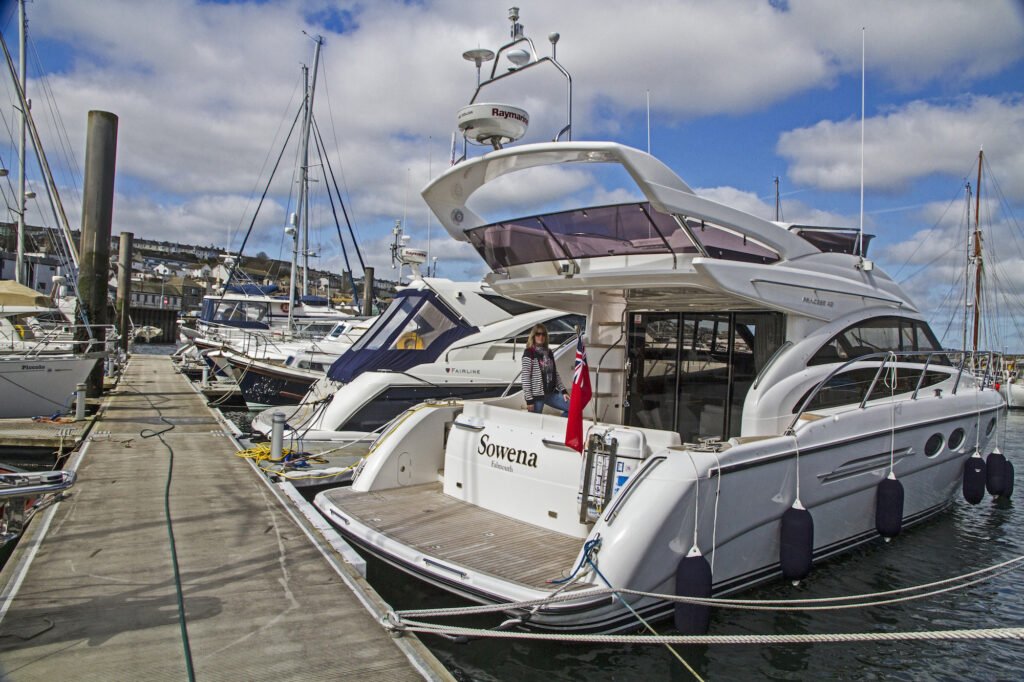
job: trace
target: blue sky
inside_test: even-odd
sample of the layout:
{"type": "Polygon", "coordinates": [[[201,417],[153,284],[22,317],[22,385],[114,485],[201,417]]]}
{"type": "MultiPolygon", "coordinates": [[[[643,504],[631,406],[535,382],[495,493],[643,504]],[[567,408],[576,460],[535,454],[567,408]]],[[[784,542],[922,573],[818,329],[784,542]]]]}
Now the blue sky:
{"type": "MultiPolygon", "coordinates": [[[[985,244],[1006,261],[998,287],[1011,298],[1024,289],[1024,252],[1020,227],[1024,190],[1024,7],[1017,1],[800,2],[635,0],[627,5],[605,1],[521,2],[521,21],[541,54],[548,54],[547,34],[559,31],[558,59],[574,76],[574,138],[613,140],[646,149],[649,91],[651,150],[701,194],[771,218],[775,177],[779,175],[786,221],[855,226],[859,220],[861,28],[866,41],[865,229],[876,235],[872,257],[903,283],[940,330],[963,251],[963,212],[956,202],[982,144],[1006,205],[985,204],[993,223],[985,244]]],[[[394,220],[404,220],[414,246],[427,247],[428,218],[418,190],[446,167],[455,111],[469,100],[476,72],[460,53],[474,46],[496,48],[508,38],[507,1],[363,2],[300,0],[219,3],[182,0],[39,0],[29,3],[29,96],[60,183],[73,226],[80,218],[80,170],[88,110],[102,109],[120,116],[113,232],[238,248],[267,177],[265,163],[277,154],[298,103],[300,64],[312,62],[312,35],[324,35],[316,114],[368,263],[384,278],[391,274],[387,248],[394,220]],[[59,112],[61,129],[51,123],[51,97],[59,112]]],[[[550,138],[565,117],[563,84],[541,75],[495,94],[530,111],[532,139],[550,138]]],[[[247,250],[288,258],[282,227],[295,199],[290,180],[295,155],[289,151],[247,250]]],[[[433,220],[429,248],[439,259],[439,274],[459,279],[482,276],[483,262],[470,250],[447,239],[433,220]]],[[[341,255],[328,211],[318,211],[312,239],[320,267],[340,269],[341,255]]],[[[551,202],[590,192],[591,177],[567,174],[549,184],[551,202]]],[[[13,52],[18,52],[15,2],[5,0],[0,8],[0,29],[13,52]]],[[[1011,346],[1022,335],[1008,327],[994,343],[1011,346]]],[[[14,153],[4,141],[0,161],[12,168],[14,153]]],[[[0,134],[15,122],[7,107],[0,134]]]]}

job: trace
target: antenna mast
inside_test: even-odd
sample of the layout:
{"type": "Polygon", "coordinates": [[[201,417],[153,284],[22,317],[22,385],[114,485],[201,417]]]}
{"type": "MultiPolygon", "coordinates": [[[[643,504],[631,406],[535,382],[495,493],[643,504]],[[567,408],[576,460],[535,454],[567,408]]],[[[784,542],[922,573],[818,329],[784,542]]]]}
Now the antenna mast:
{"type": "Polygon", "coordinates": [[[865,135],[864,131],[865,127],[865,53],[866,29],[862,26],[862,81],[861,104],[861,138],[860,171],[860,215],[858,235],[858,245],[857,250],[862,263],[864,259],[863,242],[864,198],[864,143],[865,135]]]}
{"type": "Polygon", "coordinates": [[[780,188],[780,178],[776,175],[774,179],[775,189],[775,220],[776,222],[780,221],[781,217],[780,188]]]}

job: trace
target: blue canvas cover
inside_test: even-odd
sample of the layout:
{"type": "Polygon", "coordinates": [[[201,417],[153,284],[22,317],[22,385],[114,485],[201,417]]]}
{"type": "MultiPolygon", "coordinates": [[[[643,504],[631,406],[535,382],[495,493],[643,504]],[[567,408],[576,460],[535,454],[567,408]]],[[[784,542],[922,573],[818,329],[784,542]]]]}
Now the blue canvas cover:
{"type": "Polygon", "coordinates": [[[328,376],[333,380],[347,383],[362,372],[379,370],[402,371],[423,363],[433,362],[457,340],[476,332],[477,328],[467,324],[456,315],[430,290],[407,290],[398,292],[388,308],[357,342],[334,362],[328,371],[328,376]]]}
{"type": "Polygon", "coordinates": [[[239,285],[231,285],[226,288],[227,292],[240,293],[247,295],[269,295],[278,291],[278,286],[274,285],[239,284],[237,284],[239,285]]]}

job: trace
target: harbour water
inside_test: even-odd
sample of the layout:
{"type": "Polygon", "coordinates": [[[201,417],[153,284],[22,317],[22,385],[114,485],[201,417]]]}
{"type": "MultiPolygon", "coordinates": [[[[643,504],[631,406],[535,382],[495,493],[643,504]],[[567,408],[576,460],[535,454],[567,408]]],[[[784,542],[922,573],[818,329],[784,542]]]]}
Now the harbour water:
{"type": "MultiPolygon", "coordinates": [[[[877,542],[819,565],[798,587],[781,581],[743,593],[749,599],[803,599],[872,593],[944,580],[1024,555],[1024,531],[1018,501],[986,499],[973,507],[958,496],[951,509],[925,524],[906,529],[891,543],[877,542]]],[[[702,679],[841,680],[1018,679],[1024,664],[1024,642],[1009,640],[940,640],[786,645],[754,645],[676,646],[676,650],[702,679]]],[[[709,634],[864,633],[1011,627],[1024,627],[1024,606],[1016,588],[1021,571],[1015,571],[976,585],[924,599],[872,607],[830,611],[762,611],[717,609],[713,614],[709,634]]],[[[664,645],[595,645],[566,642],[530,642],[513,639],[478,640],[462,645],[438,637],[421,635],[424,642],[459,680],[683,680],[696,679],[664,645]]],[[[375,588],[394,609],[464,606],[469,604],[371,558],[368,563],[368,577],[375,588]]],[[[1019,472],[1024,469],[1024,413],[1014,412],[1009,415],[1000,447],[1019,472]]],[[[501,618],[490,616],[459,620],[459,624],[493,628],[501,618]]],[[[251,416],[243,410],[223,410],[237,424],[244,425],[251,416]]],[[[675,633],[669,621],[654,625],[663,634],[675,633]]],[[[140,352],[162,352],[159,347],[138,346],[140,352]]]]}

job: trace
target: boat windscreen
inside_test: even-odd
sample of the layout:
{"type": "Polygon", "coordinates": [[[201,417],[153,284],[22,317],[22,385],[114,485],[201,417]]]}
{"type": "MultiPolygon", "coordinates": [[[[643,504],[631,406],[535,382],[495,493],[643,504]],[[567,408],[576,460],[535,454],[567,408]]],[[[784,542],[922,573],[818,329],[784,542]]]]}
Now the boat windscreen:
{"type": "Polygon", "coordinates": [[[201,320],[205,322],[244,328],[267,328],[268,304],[264,302],[241,299],[220,299],[204,299],[201,320]]]}
{"type": "Polygon", "coordinates": [[[336,381],[347,382],[362,372],[378,370],[402,371],[422,363],[433,361],[456,340],[478,331],[453,313],[430,291],[416,291],[397,297],[372,327],[347,351],[332,364],[327,376],[336,381]]]}
{"type": "MultiPolygon", "coordinates": [[[[499,222],[466,231],[470,241],[494,272],[502,272],[509,267],[535,262],[644,254],[698,254],[699,250],[674,217],[654,210],[648,202],[642,202],[571,210],[499,222]]],[[[687,225],[711,257],[760,262],[770,262],[778,259],[777,255],[740,235],[698,221],[688,220],[687,225]]]]}
{"type": "Polygon", "coordinates": [[[500,222],[466,231],[470,241],[492,269],[496,271],[515,265],[571,258],[585,258],[618,255],[681,252],[697,253],[697,250],[670,216],[652,211],[647,202],[572,210],[500,222]]]}

